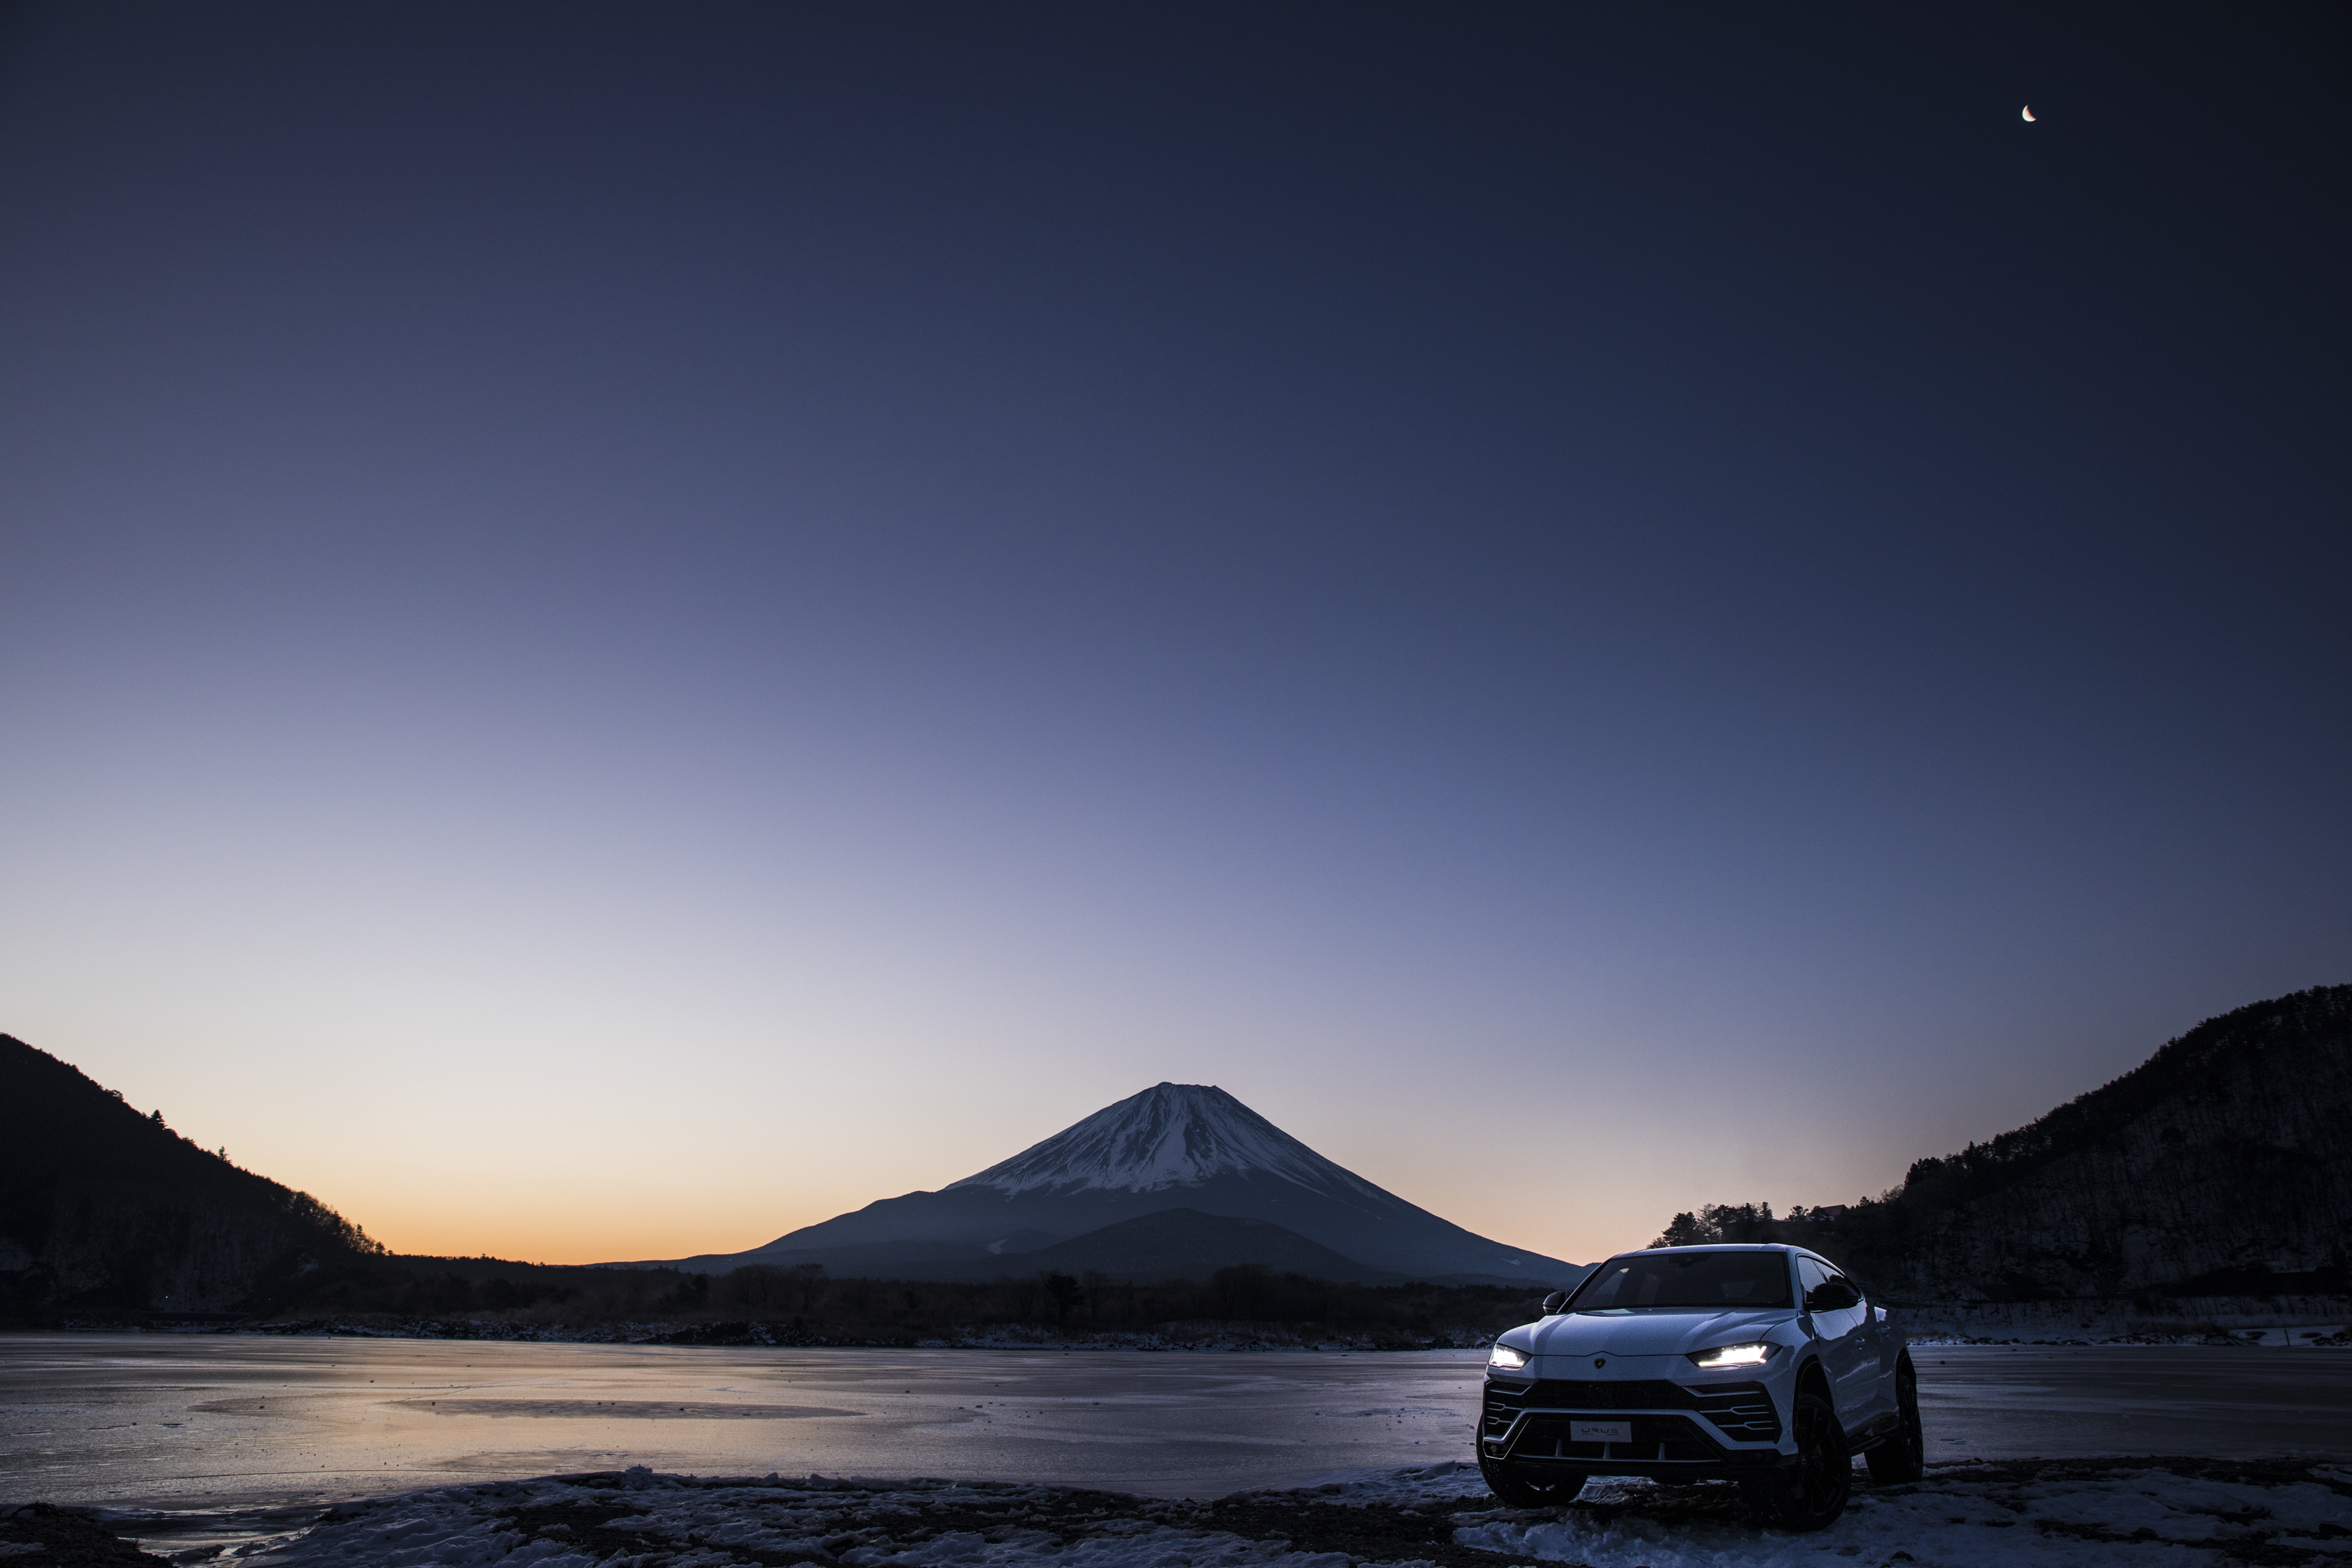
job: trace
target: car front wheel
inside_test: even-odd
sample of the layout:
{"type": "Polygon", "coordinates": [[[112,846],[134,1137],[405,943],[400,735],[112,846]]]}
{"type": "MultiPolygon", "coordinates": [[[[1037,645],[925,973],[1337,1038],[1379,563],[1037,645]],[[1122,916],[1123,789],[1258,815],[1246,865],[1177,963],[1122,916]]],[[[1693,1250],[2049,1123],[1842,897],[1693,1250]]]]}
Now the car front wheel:
{"type": "Polygon", "coordinates": [[[1481,1456],[1478,1462],[1482,1474],[1494,1496],[1510,1506],[1528,1508],[1554,1506],[1570,1502],[1580,1493],[1587,1478],[1582,1473],[1546,1470],[1537,1472],[1481,1456]]]}
{"type": "Polygon", "coordinates": [[[1796,1473],[1789,1486],[1770,1498],[1769,1511],[1772,1521],[1784,1528],[1799,1531],[1821,1530],[1835,1521],[1845,1509],[1852,1487],[1852,1462],[1845,1435],[1829,1401],[1818,1394],[1800,1393],[1795,1399],[1792,1426],[1797,1447],[1796,1473]]]}

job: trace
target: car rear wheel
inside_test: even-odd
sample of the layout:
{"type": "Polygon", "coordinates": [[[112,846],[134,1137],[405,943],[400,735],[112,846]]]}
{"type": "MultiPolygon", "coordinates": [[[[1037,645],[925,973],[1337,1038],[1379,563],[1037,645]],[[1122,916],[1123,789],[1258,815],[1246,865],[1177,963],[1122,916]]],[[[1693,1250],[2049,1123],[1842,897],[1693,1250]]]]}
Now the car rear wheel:
{"type": "Polygon", "coordinates": [[[1845,1435],[1829,1401],[1819,1394],[1807,1392],[1797,1394],[1792,1414],[1792,1429],[1797,1447],[1795,1476],[1786,1488],[1772,1496],[1769,1509],[1772,1521],[1790,1531],[1822,1530],[1840,1517],[1846,1505],[1852,1487],[1852,1462],[1845,1435]]]}
{"type": "Polygon", "coordinates": [[[1493,1495],[1509,1506],[1530,1508],[1554,1506],[1570,1502],[1580,1492],[1587,1478],[1583,1473],[1545,1469],[1538,1471],[1480,1456],[1479,1468],[1493,1495]]]}
{"type": "Polygon", "coordinates": [[[1918,1407],[1916,1370],[1906,1354],[1898,1363],[1896,1373],[1898,1420],[1896,1431],[1865,1455],[1873,1482],[1883,1484],[1898,1484],[1918,1481],[1924,1474],[1924,1439],[1918,1407]]]}

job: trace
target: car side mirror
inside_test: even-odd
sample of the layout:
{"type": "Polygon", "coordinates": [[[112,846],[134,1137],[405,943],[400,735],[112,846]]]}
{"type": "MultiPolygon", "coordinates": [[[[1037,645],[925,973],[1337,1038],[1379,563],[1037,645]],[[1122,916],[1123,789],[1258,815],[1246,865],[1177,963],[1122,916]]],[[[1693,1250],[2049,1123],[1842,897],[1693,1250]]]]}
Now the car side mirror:
{"type": "Polygon", "coordinates": [[[1848,1280],[1832,1279],[1815,1287],[1806,1294],[1804,1304],[1806,1311],[1832,1311],[1851,1309],[1863,1300],[1859,1292],[1848,1280]]]}
{"type": "Polygon", "coordinates": [[[1541,1315],[1549,1316],[1556,1314],[1565,1303],[1567,1297],[1567,1291],[1555,1291],[1543,1298],[1541,1304],[1541,1315]]]}

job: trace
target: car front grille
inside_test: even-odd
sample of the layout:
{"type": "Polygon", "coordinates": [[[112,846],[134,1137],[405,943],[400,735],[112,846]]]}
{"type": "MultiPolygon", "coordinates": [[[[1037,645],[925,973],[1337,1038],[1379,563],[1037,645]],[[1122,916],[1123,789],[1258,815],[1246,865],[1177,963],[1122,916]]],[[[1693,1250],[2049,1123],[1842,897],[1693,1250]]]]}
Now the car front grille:
{"type": "MultiPolygon", "coordinates": [[[[1486,1384],[1480,1435],[1486,1440],[1505,1438],[1523,1411],[1586,1414],[1633,1411],[1689,1411],[1715,1424],[1733,1442],[1778,1442],[1781,1434],[1780,1420],[1764,1384],[1754,1382],[1687,1388],[1666,1380],[1589,1381],[1585,1380],[1545,1380],[1527,1384],[1493,1381],[1486,1384]]],[[[1694,1436],[1700,1434],[1686,1422],[1682,1425],[1694,1436]]],[[[1653,1441],[1672,1441],[1663,1433],[1653,1441]]],[[[1525,1451],[1525,1438],[1514,1452],[1525,1451]]],[[[1572,1457],[1599,1458],[1595,1453],[1572,1457]]]]}
{"type": "Polygon", "coordinates": [[[1533,1384],[1523,1406],[1529,1408],[1571,1408],[1580,1410],[1695,1408],[1693,1393],[1669,1381],[1545,1380],[1533,1384]]]}

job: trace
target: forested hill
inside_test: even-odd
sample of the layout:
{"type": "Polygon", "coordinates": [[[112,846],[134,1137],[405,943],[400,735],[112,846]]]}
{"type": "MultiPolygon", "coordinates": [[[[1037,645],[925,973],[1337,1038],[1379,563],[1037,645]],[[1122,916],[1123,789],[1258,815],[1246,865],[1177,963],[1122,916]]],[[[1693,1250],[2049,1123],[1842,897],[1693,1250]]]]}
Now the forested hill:
{"type": "Polygon", "coordinates": [[[382,1252],[362,1232],[311,1196],[241,1169],[168,1129],[160,1111],[142,1114],[72,1067],[10,1036],[0,1035],[0,1321],[47,1321],[60,1310],[206,1312],[232,1310],[267,1282],[314,1265],[382,1252]]]}
{"type": "Polygon", "coordinates": [[[1768,1205],[1717,1205],[1676,1217],[1661,1242],[1779,1238],[1817,1247],[1901,1299],[2022,1301],[2088,1297],[2346,1293],[2352,1258],[2352,984],[2301,992],[2211,1018],[2165,1046],[2139,1068],[2019,1129],[1948,1156],[1916,1161],[1900,1188],[1835,1212],[1798,1210],[1776,1219],[1768,1205]]]}

